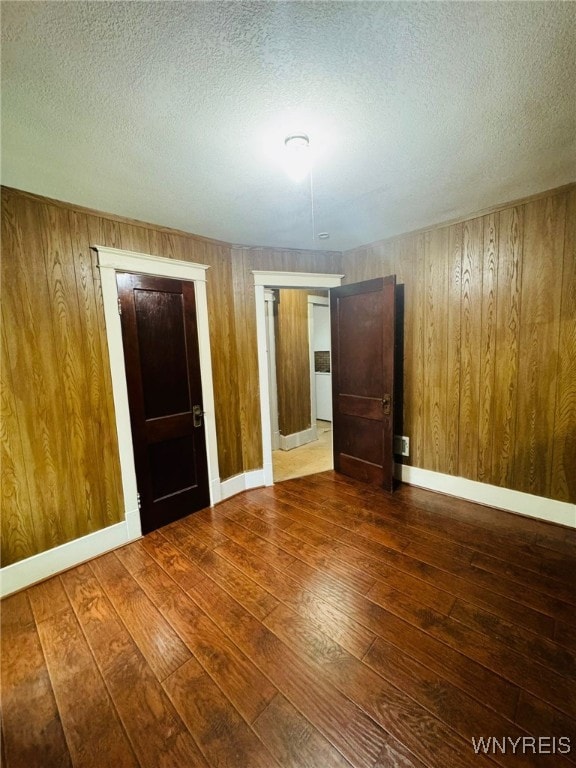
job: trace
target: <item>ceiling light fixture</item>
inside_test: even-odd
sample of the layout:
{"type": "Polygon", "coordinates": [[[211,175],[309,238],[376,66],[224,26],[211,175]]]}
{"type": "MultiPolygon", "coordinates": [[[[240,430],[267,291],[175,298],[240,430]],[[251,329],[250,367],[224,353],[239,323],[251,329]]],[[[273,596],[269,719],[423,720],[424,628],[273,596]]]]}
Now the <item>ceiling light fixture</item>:
{"type": "Polygon", "coordinates": [[[307,177],[311,170],[312,161],[310,149],[310,143],[308,135],[303,133],[286,136],[284,143],[287,151],[286,156],[286,172],[294,182],[301,182],[307,177]]]}
{"type": "Polygon", "coordinates": [[[296,182],[301,182],[307,177],[309,177],[310,187],[310,213],[312,233],[312,242],[316,241],[316,231],[314,201],[314,187],[312,167],[312,156],[309,136],[303,132],[289,135],[285,138],[284,143],[286,151],[285,156],[285,166],[287,174],[296,182]]]}

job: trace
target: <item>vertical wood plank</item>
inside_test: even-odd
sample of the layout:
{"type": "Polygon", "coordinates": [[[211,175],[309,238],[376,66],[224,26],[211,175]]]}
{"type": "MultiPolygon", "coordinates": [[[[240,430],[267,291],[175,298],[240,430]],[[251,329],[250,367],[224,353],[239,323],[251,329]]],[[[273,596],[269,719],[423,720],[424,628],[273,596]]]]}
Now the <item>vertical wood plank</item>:
{"type": "Polygon", "coordinates": [[[120,222],[106,218],[105,215],[100,216],[88,214],[87,219],[89,228],[90,246],[95,246],[99,245],[114,248],[122,248],[121,237],[120,231],[121,227],[120,222]]]}
{"type": "Polygon", "coordinates": [[[204,254],[195,253],[211,265],[207,273],[207,284],[212,361],[215,397],[220,476],[225,479],[243,471],[242,438],[243,432],[238,422],[243,423],[245,416],[240,400],[241,379],[238,369],[241,362],[238,358],[236,348],[236,339],[237,329],[233,296],[232,267],[229,249],[223,246],[207,245],[204,254]]]}
{"type": "Polygon", "coordinates": [[[162,681],[189,659],[191,655],[180,639],[160,614],[158,610],[141,589],[113,552],[109,553],[94,560],[91,565],[94,572],[112,604],[157,678],[162,681]],[[149,626],[154,626],[154,632],[149,631],[149,626]]]}
{"type": "Polygon", "coordinates": [[[413,358],[411,367],[413,376],[413,391],[414,397],[411,439],[411,452],[410,463],[414,466],[423,467],[425,458],[424,430],[425,420],[424,398],[425,386],[425,336],[426,330],[425,307],[425,278],[426,274],[425,253],[425,238],[422,234],[417,237],[415,255],[413,296],[413,358]]]}
{"type": "Polygon", "coordinates": [[[519,337],[524,217],[524,208],[508,208],[499,213],[498,252],[496,327],[496,345],[494,400],[492,431],[492,483],[510,488],[516,442],[516,421],[520,341],[519,337]]]}
{"type": "Polygon", "coordinates": [[[475,479],[484,482],[492,482],[492,444],[495,403],[494,398],[496,346],[496,316],[498,252],[498,214],[492,214],[483,218],[484,231],[483,236],[484,248],[481,279],[482,291],[480,344],[479,349],[480,357],[478,423],[478,465],[475,479]]]}
{"type": "MultiPolygon", "coordinates": [[[[403,299],[403,352],[401,361],[402,369],[401,374],[402,386],[403,408],[401,421],[402,427],[402,434],[410,436],[412,434],[414,417],[414,378],[412,370],[414,351],[414,327],[413,323],[414,301],[414,267],[416,243],[415,238],[408,237],[395,240],[393,244],[393,272],[397,279],[397,292],[401,291],[403,299]]],[[[398,407],[398,399],[394,407],[398,407]]]]}
{"type": "Polygon", "coordinates": [[[56,768],[67,768],[72,766],[57,707],[35,624],[22,618],[32,618],[25,593],[20,593],[3,601],[1,637],[2,707],[2,718],[4,737],[4,748],[8,768],[45,768],[50,765],[56,768]]]}
{"type": "Polygon", "coordinates": [[[157,229],[148,229],[148,252],[155,256],[161,256],[162,245],[161,244],[161,232],[157,229]]]}
{"type": "Polygon", "coordinates": [[[461,368],[461,311],[462,289],[462,225],[458,224],[449,227],[448,262],[448,290],[447,303],[448,325],[447,355],[446,438],[447,442],[446,453],[446,471],[450,474],[458,474],[459,464],[459,435],[461,368]]]}
{"type": "Polygon", "coordinates": [[[516,423],[516,450],[512,482],[514,488],[529,493],[546,496],[550,493],[552,472],[552,457],[554,438],[554,416],[556,396],[556,375],[558,365],[561,291],[560,268],[563,260],[566,196],[554,196],[526,204],[525,209],[525,226],[521,302],[520,347],[518,400],[516,423]]]}
{"type": "Polygon", "coordinates": [[[105,526],[123,520],[123,498],[115,417],[113,403],[112,386],[99,271],[97,267],[97,254],[90,249],[90,234],[87,216],[69,210],[69,221],[79,303],[82,322],[82,331],[87,370],[87,390],[92,436],[91,460],[99,469],[102,486],[102,516],[105,526]]]}
{"type": "Polygon", "coordinates": [[[478,427],[480,376],[480,361],[483,249],[483,219],[474,219],[463,224],[461,331],[461,362],[459,450],[458,475],[476,480],[478,460],[478,427]]]}
{"type": "MultiPolygon", "coordinates": [[[[98,449],[104,454],[104,479],[106,491],[106,513],[109,520],[120,519],[124,516],[124,501],[119,459],[119,453],[108,344],[105,328],[105,321],[100,271],[95,267],[97,255],[91,250],[93,269],[93,283],[99,331],[100,351],[102,363],[102,379],[106,402],[106,410],[102,415],[106,418],[103,439],[98,449]]],[[[103,245],[109,247],[121,248],[120,227],[118,222],[87,214],[86,221],[88,232],[88,246],[103,245]]],[[[81,239],[76,241],[73,228],[72,241],[81,244],[81,239]]]]}
{"type": "Polygon", "coordinates": [[[307,291],[300,289],[280,289],[279,294],[276,339],[276,358],[278,389],[279,430],[282,435],[288,435],[308,429],[311,425],[310,374],[308,328],[308,308],[307,291]]]}
{"type": "Polygon", "coordinates": [[[68,212],[55,206],[42,206],[38,213],[44,242],[43,249],[53,318],[55,363],[60,367],[62,378],[62,392],[65,408],[65,418],[60,426],[66,433],[74,471],[63,467],[61,471],[70,472],[74,495],[74,504],[69,503],[61,510],[65,523],[66,541],[102,528],[106,523],[103,513],[105,506],[101,483],[100,467],[94,462],[93,448],[96,434],[92,428],[92,413],[88,394],[90,387],[89,366],[86,362],[85,326],[81,321],[83,316],[80,310],[69,225],[68,212]]]}
{"type": "Polygon", "coordinates": [[[394,241],[386,241],[376,245],[370,246],[368,250],[368,263],[373,262],[379,265],[377,271],[379,272],[378,277],[386,277],[395,274],[395,256],[394,241]]]}
{"type": "Polygon", "coordinates": [[[164,683],[164,688],[189,730],[200,745],[209,764],[217,766],[233,765],[246,766],[253,768],[279,768],[279,765],[253,731],[210,677],[195,659],[191,659],[183,667],[172,674],[164,683]]]}
{"type": "Polygon", "coordinates": [[[566,223],[562,279],[562,290],[560,302],[560,327],[558,347],[556,382],[556,401],[554,419],[550,497],[576,504],[576,261],[576,189],[566,194],[566,223]]]}
{"type": "Polygon", "coordinates": [[[185,240],[182,236],[175,234],[171,234],[164,231],[160,233],[161,255],[166,258],[171,258],[179,260],[185,260],[186,256],[186,245],[185,240]]]}
{"type": "Polygon", "coordinates": [[[244,471],[262,467],[262,443],[260,429],[260,417],[258,365],[258,353],[256,341],[255,296],[253,277],[250,270],[260,268],[251,264],[247,253],[248,249],[233,248],[231,252],[232,284],[234,308],[235,346],[238,374],[238,398],[240,418],[242,458],[244,471]]]}
{"type": "Polygon", "coordinates": [[[2,357],[0,367],[1,387],[0,426],[2,480],[1,488],[2,512],[1,558],[4,565],[35,554],[34,542],[38,539],[35,529],[22,446],[22,441],[17,413],[16,396],[13,383],[6,339],[6,324],[2,316],[1,340],[2,344],[2,357]]]}
{"type": "Polygon", "coordinates": [[[56,576],[31,587],[26,591],[28,596],[36,623],[38,624],[57,613],[70,607],[59,576],[56,576]]]}
{"type": "Polygon", "coordinates": [[[150,253],[149,246],[148,230],[147,229],[126,223],[120,223],[120,236],[121,248],[129,251],[147,254],[150,253]]]}
{"type": "MultiPolygon", "coordinates": [[[[40,207],[36,202],[23,198],[15,198],[4,212],[3,225],[5,255],[2,261],[3,285],[3,310],[12,380],[17,404],[17,413],[35,530],[34,551],[39,552],[68,540],[74,536],[76,528],[72,513],[77,486],[72,475],[73,462],[68,441],[60,439],[60,431],[68,422],[62,398],[63,386],[61,364],[55,353],[55,333],[49,287],[44,260],[44,237],[40,207]]],[[[15,561],[12,554],[6,564],[15,561]]]]}
{"type": "Polygon", "coordinates": [[[156,768],[160,766],[189,766],[193,768],[208,768],[197,747],[150,668],[138,650],[129,634],[115,612],[89,566],[81,566],[63,574],[62,580],[79,623],[87,640],[116,709],[142,768],[156,768]]]}
{"type": "Polygon", "coordinates": [[[447,304],[448,283],[447,276],[449,243],[448,234],[448,227],[427,232],[425,236],[425,270],[424,390],[423,466],[434,471],[445,472],[446,462],[446,435],[447,421],[446,414],[448,329],[446,308],[447,304]]]}
{"type": "Polygon", "coordinates": [[[291,768],[304,768],[317,765],[326,768],[351,768],[351,765],[337,749],[313,727],[305,717],[282,695],[278,694],[253,725],[260,738],[282,766],[291,766],[291,768]]]}
{"type": "Polygon", "coordinates": [[[138,768],[138,763],[76,617],[68,603],[66,609],[47,618],[37,626],[63,727],[69,747],[73,765],[80,765],[86,768],[100,768],[104,766],[116,766],[120,768],[138,768]],[[78,704],[78,694],[81,690],[82,704],[78,704]]]}

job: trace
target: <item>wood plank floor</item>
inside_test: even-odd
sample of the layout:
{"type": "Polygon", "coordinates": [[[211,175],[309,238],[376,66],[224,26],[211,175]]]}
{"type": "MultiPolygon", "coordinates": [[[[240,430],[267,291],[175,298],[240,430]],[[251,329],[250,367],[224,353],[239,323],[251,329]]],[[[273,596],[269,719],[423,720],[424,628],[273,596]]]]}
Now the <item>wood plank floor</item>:
{"type": "Polygon", "coordinates": [[[2,763],[9,768],[51,768],[55,766],[229,768],[462,768],[466,766],[576,766],[576,532],[403,485],[392,497],[329,471],[239,495],[2,601],[2,763]],[[473,739],[497,737],[505,752],[491,742],[489,752],[476,754],[473,739]]]}

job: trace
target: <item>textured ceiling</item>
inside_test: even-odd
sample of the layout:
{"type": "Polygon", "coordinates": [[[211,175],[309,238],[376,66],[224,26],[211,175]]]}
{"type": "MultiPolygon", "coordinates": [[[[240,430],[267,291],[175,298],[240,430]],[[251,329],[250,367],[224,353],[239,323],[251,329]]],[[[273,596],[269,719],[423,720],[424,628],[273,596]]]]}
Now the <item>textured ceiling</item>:
{"type": "Polygon", "coordinates": [[[575,180],[576,4],[569,2],[402,2],[169,2],[2,2],[2,183],[82,205],[238,243],[343,249],[466,214],[575,180]],[[313,190],[316,232],[329,231],[330,241],[312,241],[310,183],[294,184],[285,174],[280,161],[284,137],[295,130],[308,132],[314,152],[313,190]]]}

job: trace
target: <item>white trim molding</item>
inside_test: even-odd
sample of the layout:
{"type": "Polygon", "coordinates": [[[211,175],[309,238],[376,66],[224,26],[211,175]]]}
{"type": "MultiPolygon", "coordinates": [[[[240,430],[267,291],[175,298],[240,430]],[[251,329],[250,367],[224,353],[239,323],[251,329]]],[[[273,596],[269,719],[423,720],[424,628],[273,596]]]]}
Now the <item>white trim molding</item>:
{"type": "Polygon", "coordinates": [[[274,306],[276,301],[276,297],[272,289],[265,289],[265,301],[267,341],[267,347],[269,382],[270,416],[271,424],[272,446],[272,450],[276,450],[280,448],[280,439],[278,405],[277,376],[276,369],[276,348],[274,306]]]}
{"type": "MultiPolygon", "coordinates": [[[[27,558],[0,569],[0,599],[105,553],[141,538],[141,524],[139,511],[137,507],[126,513],[123,521],[27,558]]],[[[264,471],[260,469],[246,472],[217,483],[210,487],[214,497],[221,501],[243,491],[264,486],[264,471]]]]}
{"type": "Polygon", "coordinates": [[[255,290],[255,301],[258,359],[263,462],[264,485],[273,485],[272,441],[272,431],[270,415],[270,401],[267,338],[265,288],[313,288],[328,289],[340,286],[344,275],[338,274],[261,271],[253,271],[255,290]]]}
{"type": "Polygon", "coordinates": [[[280,450],[288,451],[301,446],[317,440],[318,439],[316,422],[314,422],[312,426],[305,430],[287,435],[280,435],[280,450]]]}
{"type": "Polygon", "coordinates": [[[259,469],[239,474],[225,480],[221,484],[221,500],[224,500],[244,491],[263,486],[264,484],[264,473],[263,469],[259,469]]]}
{"type": "Polygon", "coordinates": [[[0,596],[4,597],[102,554],[132,541],[140,537],[140,520],[138,508],[127,514],[124,521],[107,527],[2,568],[0,572],[0,596]]]}
{"type": "MultiPolygon", "coordinates": [[[[4,597],[100,555],[140,538],[140,521],[138,509],[128,512],[123,521],[2,568],[0,572],[0,597],[4,597]]],[[[547,521],[576,528],[576,505],[540,497],[406,465],[395,464],[396,477],[406,483],[489,506],[547,521]]],[[[258,469],[237,475],[222,482],[217,489],[221,501],[247,490],[265,485],[265,469],[258,469]]]]}
{"type": "Polygon", "coordinates": [[[274,271],[263,271],[253,270],[254,282],[255,286],[264,286],[270,288],[326,288],[326,289],[339,287],[344,276],[341,274],[286,272],[274,271]]]}
{"type": "Polygon", "coordinates": [[[505,488],[406,465],[395,464],[396,478],[406,483],[492,507],[542,520],[576,528],[576,505],[505,488]]]}
{"type": "MultiPolygon", "coordinates": [[[[314,331],[314,306],[330,306],[330,301],[329,297],[325,297],[313,295],[308,295],[308,332],[309,354],[310,378],[311,419],[312,426],[316,425],[317,419],[317,383],[315,367],[314,331]]],[[[329,375],[331,379],[331,373],[329,375]]]]}

